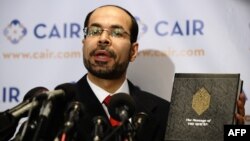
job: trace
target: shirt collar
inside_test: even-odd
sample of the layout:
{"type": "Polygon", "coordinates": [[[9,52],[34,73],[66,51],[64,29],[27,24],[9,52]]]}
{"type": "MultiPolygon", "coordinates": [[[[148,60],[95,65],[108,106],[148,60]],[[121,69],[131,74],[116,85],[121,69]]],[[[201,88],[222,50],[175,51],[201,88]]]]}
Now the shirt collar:
{"type": "Polygon", "coordinates": [[[109,95],[113,95],[119,93],[124,93],[129,94],[129,91],[128,82],[126,78],[125,80],[122,85],[121,85],[119,89],[115,90],[117,91],[111,94],[103,89],[92,82],[90,80],[87,75],[87,81],[89,84],[92,90],[100,102],[101,103],[103,102],[105,98],[109,95]]]}

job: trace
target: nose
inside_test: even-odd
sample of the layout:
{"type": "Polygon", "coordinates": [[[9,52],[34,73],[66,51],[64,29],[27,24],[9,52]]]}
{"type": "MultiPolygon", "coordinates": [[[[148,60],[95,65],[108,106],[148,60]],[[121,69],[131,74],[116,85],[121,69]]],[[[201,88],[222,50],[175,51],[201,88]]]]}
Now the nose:
{"type": "Polygon", "coordinates": [[[104,30],[99,37],[98,44],[99,45],[105,46],[110,45],[111,45],[111,41],[108,31],[106,31],[104,30]]]}

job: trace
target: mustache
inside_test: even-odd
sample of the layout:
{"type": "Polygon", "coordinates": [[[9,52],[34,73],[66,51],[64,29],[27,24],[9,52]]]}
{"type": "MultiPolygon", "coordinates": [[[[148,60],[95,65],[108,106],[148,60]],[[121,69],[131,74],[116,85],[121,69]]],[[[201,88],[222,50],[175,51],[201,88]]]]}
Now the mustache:
{"type": "Polygon", "coordinates": [[[98,46],[98,47],[90,52],[90,56],[94,56],[96,53],[96,51],[101,50],[106,50],[104,51],[108,52],[109,56],[112,58],[116,58],[117,57],[116,53],[112,50],[111,50],[105,46],[98,46]]]}

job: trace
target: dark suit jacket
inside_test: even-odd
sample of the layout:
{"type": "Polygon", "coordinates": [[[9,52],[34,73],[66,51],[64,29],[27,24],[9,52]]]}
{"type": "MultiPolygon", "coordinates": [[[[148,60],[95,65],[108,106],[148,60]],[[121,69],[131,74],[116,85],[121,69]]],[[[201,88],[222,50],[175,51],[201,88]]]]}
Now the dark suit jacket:
{"type": "MultiPolygon", "coordinates": [[[[135,101],[136,105],[136,113],[143,112],[145,112],[148,116],[147,115],[147,120],[144,125],[141,131],[138,133],[137,138],[138,141],[163,141],[164,139],[165,132],[168,114],[169,108],[169,102],[166,101],[149,93],[142,91],[137,87],[135,86],[129,81],[129,86],[130,94],[135,101]]],[[[91,125],[91,120],[96,116],[102,116],[108,119],[104,110],[101,104],[91,89],[86,79],[86,74],[84,77],[80,79],[77,83],[77,87],[79,91],[79,94],[76,99],[80,101],[85,104],[84,105],[86,109],[86,113],[89,115],[83,120],[81,120],[79,130],[81,134],[78,135],[79,139],[88,138],[88,140],[92,140],[90,136],[92,133],[93,129],[91,125]]]]}
{"type": "MultiPolygon", "coordinates": [[[[133,85],[129,80],[129,86],[130,94],[134,100],[136,104],[136,113],[143,112],[147,114],[147,119],[143,125],[141,129],[136,135],[136,141],[163,141],[164,139],[166,127],[169,108],[169,103],[165,100],[147,92],[141,90],[137,87],[133,85]]],[[[99,116],[103,116],[108,122],[108,118],[101,104],[95,95],[87,82],[86,75],[85,75],[76,83],[77,91],[78,91],[74,99],[75,100],[83,103],[84,107],[84,113],[82,117],[81,117],[77,126],[73,133],[75,140],[80,141],[93,141],[93,136],[94,126],[93,121],[94,117],[99,116]]],[[[65,116],[63,113],[65,113],[65,109],[67,104],[63,103],[56,103],[51,113],[49,121],[47,127],[45,124],[45,130],[43,131],[44,135],[42,135],[43,140],[50,141],[48,140],[53,140],[56,135],[60,129],[62,129],[63,124],[63,120],[65,116]]],[[[106,131],[106,135],[108,135],[112,129],[108,126],[104,130],[106,131]]]]}

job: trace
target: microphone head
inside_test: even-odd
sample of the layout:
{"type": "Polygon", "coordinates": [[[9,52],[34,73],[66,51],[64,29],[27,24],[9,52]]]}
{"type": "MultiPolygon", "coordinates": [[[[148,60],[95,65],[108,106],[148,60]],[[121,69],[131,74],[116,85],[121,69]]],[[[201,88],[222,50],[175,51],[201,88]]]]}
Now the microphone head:
{"type": "Polygon", "coordinates": [[[93,135],[94,140],[97,139],[95,140],[100,140],[104,138],[107,133],[109,132],[110,128],[108,125],[108,122],[104,117],[100,116],[95,116],[93,119],[94,126],[93,135]]]}
{"type": "Polygon", "coordinates": [[[69,103],[67,108],[65,112],[65,121],[64,126],[62,131],[66,133],[70,134],[80,126],[77,124],[80,119],[84,114],[85,112],[85,108],[83,104],[77,101],[73,101],[69,103]]]}
{"type": "Polygon", "coordinates": [[[142,126],[146,120],[148,115],[147,114],[143,112],[141,112],[137,113],[132,119],[132,123],[134,124],[136,130],[140,130],[142,126]]]}
{"type": "MultiPolygon", "coordinates": [[[[8,110],[9,113],[12,113],[19,110],[20,109],[24,106],[31,102],[34,99],[32,98],[37,98],[41,100],[42,99],[44,99],[48,96],[44,93],[47,91],[48,91],[48,89],[44,87],[38,86],[40,87],[36,87],[32,89],[27,92],[23,99],[23,102],[19,104],[11,109],[8,110]]],[[[21,113],[20,118],[27,116],[27,112],[26,112],[22,114],[21,113]]]]}
{"type": "Polygon", "coordinates": [[[85,108],[83,104],[78,101],[74,101],[70,103],[69,102],[66,112],[68,115],[71,111],[75,111],[78,112],[79,116],[79,117],[83,116],[83,115],[85,112],[85,108]]]}
{"type": "Polygon", "coordinates": [[[107,120],[103,117],[101,116],[96,116],[93,118],[93,122],[96,126],[96,124],[99,125],[103,125],[107,126],[108,124],[107,120]]]}
{"type": "Polygon", "coordinates": [[[55,90],[63,90],[64,92],[62,96],[64,101],[68,101],[72,100],[75,96],[77,92],[76,85],[73,83],[64,83],[55,87],[55,90]]]}
{"type": "Polygon", "coordinates": [[[39,96],[39,95],[44,93],[48,91],[50,91],[46,88],[41,86],[39,86],[34,88],[30,90],[29,90],[23,98],[23,101],[30,100],[34,98],[35,97],[39,96]]]}
{"type": "Polygon", "coordinates": [[[119,121],[122,121],[127,119],[133,116],[135,112],[135,102],[133,98],[129,95],[125,93],[117,93],[111,97],[110,102],[108,106],[108,110],[111,116],[115,119],[119,121]]]}

